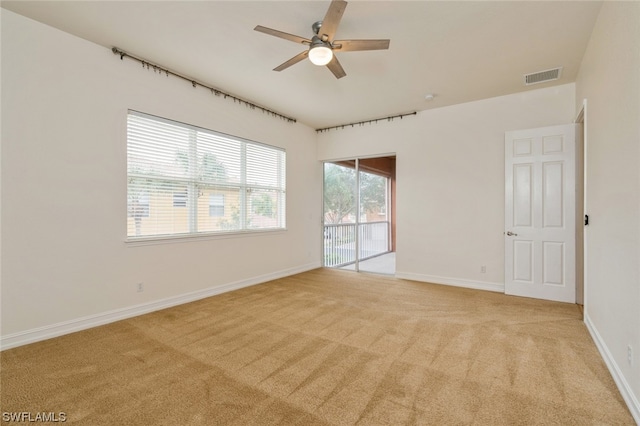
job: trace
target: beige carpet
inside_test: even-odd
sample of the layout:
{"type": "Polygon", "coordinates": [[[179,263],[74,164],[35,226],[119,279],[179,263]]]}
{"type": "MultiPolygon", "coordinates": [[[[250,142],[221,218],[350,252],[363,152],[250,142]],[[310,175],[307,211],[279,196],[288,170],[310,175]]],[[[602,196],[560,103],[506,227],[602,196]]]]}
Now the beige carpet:
{"type": "Polygon", "coordinates": [[[633,425],[633,420],[586,329],[577,306],[342,271],[321,269],[169,309],[1,353],[1,412],[65,412],[68,423],[92,425],[326,425],[392,425],[415,424],[450,425],[633,425]]]}

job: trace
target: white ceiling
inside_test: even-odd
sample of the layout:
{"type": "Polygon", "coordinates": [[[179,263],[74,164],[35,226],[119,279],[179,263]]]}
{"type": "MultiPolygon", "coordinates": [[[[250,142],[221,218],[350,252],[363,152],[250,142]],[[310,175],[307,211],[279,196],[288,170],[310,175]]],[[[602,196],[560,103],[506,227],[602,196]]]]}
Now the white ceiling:
{"type": "Polygon", "coordinates": [[[350,1],[336,34],[339,39],[390,38],[390,49],[385,51],[344,52],[337,54],[348,76],[338,80],[324,67],[317,67],[306,60],[279,73],[271,69],[304,50],[304,46],[253,31],[258,24],[308,38],[312,35],[311,24],[323,18],[329,5],[326,1],[2,1],[2,7],[42,22],[109,48],[114,46],[159,65],[296,119],[314,128],[321,128],[498,96],[551,85],[573,82],[601,5],[600,1],[504,1],[350,1]],[[525,87],[523,74],[559,67],[564,67],[561,80],[525,87]],[[424,100],[427,92],[435,95],[433,102],[424,100]]]}

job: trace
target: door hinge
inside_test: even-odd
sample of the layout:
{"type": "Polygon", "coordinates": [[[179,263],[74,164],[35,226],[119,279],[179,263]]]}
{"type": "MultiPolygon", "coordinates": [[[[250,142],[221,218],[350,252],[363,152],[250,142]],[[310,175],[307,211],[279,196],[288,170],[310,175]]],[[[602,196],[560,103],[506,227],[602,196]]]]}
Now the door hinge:
{"type": "Polygon", "coordinates": [[[587,226],[589,225],[589,215],[585,215],[584,218],[584,225],[587,226]]]}

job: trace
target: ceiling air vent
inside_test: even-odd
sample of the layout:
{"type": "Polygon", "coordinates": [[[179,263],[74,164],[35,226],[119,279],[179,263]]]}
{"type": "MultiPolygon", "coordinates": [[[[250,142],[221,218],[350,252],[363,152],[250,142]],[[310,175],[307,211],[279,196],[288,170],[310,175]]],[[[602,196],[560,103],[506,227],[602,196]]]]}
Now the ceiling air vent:
{"type": "Polygon", "coordinates": [[[530,85],[559,79],[562,71],[562,67],[557,68],[533,73],[524,75],[524,79],[525,85],[530,85]]]}

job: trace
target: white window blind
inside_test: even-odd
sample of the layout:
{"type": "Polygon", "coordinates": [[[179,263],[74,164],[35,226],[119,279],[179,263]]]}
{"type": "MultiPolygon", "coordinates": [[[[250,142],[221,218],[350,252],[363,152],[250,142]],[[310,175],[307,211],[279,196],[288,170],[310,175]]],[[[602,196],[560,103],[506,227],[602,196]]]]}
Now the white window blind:
{"type": "Polygon", "coordinates": [[[286,156],[285,150],[212,131],[129,110],[127,132],[127,172],[128,176],[127,233],[128,239],[189,235],[285,228],[286,156]]]}

